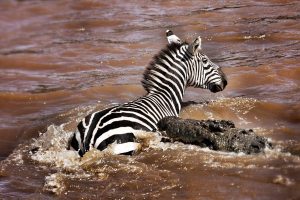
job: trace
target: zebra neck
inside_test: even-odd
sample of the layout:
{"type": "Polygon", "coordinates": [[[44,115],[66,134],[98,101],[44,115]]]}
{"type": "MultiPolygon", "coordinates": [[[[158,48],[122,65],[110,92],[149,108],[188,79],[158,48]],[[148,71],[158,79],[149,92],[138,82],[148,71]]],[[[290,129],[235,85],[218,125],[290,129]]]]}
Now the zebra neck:
{"type": "MultiPolygon", "coordinates": [[[[169,111],[174,114],[171,116],[178,116],[179,113],[181,109],[181,105],[185,89],[185,84],[179,81],[179,79],[176,81],[165,78],[152,83],[152,85],[147,94],[148,97],[159,98],[164,101],[160,105],[165,109],[169,110],[169,111]]],[[[155,74],[154,70],[152,73],[155,74]]]]}
{"type": "Polygon", "coordinates": [[[163,118],[167,116],[178,116],[181,109],[181,105],[182,99],[180,99],[179,103],[171,97],[165,93],[163,92],[158,91],[154,92],[151,92],[146,95],[146,98],[150,100],[153,105],[152,107],[155,107],[156,112],[158,112],[157,115],[161,117],[159,118],[163,118]]]}
{"type": "Polygon", "coordinates": [[[172,44],[169,45],[153,58],[153,61],[149,65],[145,71],[144,76],[142,82],[143,86],[148,93],[147,97],[148,96],[156,97],[158,96],[166,101],[162,106],[169,109],[174,115],[178,116],[181,106],[182,100],[187,83],[187,72],[189,59],[186,55],[187,47],[189,47],[185,44],[172,44]]]}

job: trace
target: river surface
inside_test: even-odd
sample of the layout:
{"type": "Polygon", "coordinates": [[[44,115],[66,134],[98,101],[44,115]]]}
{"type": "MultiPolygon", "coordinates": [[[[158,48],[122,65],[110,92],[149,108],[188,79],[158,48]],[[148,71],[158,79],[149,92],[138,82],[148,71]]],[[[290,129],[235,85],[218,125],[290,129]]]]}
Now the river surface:
{"type": "Polygon", "coordinates": [[[273,199],[300,199],[300,13],[300,2],[284,0],[254,1],[120,1],[34,1],[24,1],[2,0],[0,4],[0,174],[0,199],[273,199]],[[259,135],[265,136],[275,145],[275,149],[267,149],[264,153],[253,155],[219,152],[190,145],[161,143],[159,134],[144,133],[145,147],[140,154],[133,156],[114,156],[98,151],[90,151],[80,160],[74,152],[66,150],[67,140],[79,121],[90,112],[135,99],[145,94],[140,82],[144,69],[156,53],[167,44],[164,32],[169,28],[183,40],[190,41],[201,34],[203,51],[213,61],[222,67],[228,78],[229,84],[223,92],[213,94],[208,91],[199,89],[187,89],[184,100],[198,102],[182,109],[181,117],[197,119],[222,119],[231,120],[240,128],[251,128],[259,135]]]}

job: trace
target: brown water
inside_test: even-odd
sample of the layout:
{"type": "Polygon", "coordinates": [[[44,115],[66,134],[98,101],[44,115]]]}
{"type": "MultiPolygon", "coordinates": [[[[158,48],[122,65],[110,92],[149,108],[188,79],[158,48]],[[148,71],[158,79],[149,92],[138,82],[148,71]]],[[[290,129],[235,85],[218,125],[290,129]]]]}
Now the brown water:
{"type": "Polygon", "coordinates": [[[0,155],[0,199],[222,199],[300,199],[300,39],[300,2],[280,0],[268,1],[94,1],[15,1],[5,0],[0,2],[0,155]],[[92,150],[81,160],[71,151],[65,150],[67,140],[79,120],[89,112],[134,99],[144,94],[140,81],[144,69],[152,57],[166,44],[165,29],[171,29],[182,38],[190,41],[200,34],[203,39],[203,51],[227,73],[229,84],[225,91],[215,94],[199,89],[190,89],[186,92],[185,101],[203,102],[209,100],[209,104],[196,104],[186,107],[180,115],[185,118],[204,119],[232,119],[238,127],[254,129],[257,134],[267,137],[277,146],[259,155],[250,155],[216,152],[189,145],[160,143],[158,135],[145,134],[145,141],[148,145],[141,154],[131,157],[110,155],[92,150]]]}

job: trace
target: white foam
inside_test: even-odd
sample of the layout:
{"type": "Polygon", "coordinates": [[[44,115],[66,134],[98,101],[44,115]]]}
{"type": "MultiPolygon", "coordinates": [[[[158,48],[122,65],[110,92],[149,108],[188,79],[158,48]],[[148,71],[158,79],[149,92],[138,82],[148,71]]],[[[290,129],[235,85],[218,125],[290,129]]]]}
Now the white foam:
{"type": "Polygon", "coordinates": [[[286,186],[290,186],[295,184],[295,181],[294,180],[279,174],[280,175],[278,175],[273,179],[273,183],[278,184],[284,185],[286,186]]]}
{"type": "Polygon", "coordinates": [[[50,125],[45,133],[42,133],[39,138],[35,139],[33,143],[31,144],[33,148],[38,148],[38,152],[32,153],[31,158],[42,163],[45,163],[57,166],[57,167],[70,168],[78,167],[80,159],[76,151],[66,150],[67,145],[68,141],[71,136],[72,132],[68,132],[64,130],[64,124],[60,126],[50,125]]]}
{"type": "Polygon", "coordinates": [[[246,40],[255,39],[265,39],[266,35],[264,34],[260,34],[262,35],[255,35],[252,36],[250,35],[242,37],[246,40]]]}
{"type": "Polygon", "coordinates": [[[52,192],[58,195],[59,194],[60,194],[65,190],[65,186],[63,182],[64,176],[63,174],[59,173],[55,173],[45,177],[45,183],[43,189],[43,190],[47,191],[52,192]]]}

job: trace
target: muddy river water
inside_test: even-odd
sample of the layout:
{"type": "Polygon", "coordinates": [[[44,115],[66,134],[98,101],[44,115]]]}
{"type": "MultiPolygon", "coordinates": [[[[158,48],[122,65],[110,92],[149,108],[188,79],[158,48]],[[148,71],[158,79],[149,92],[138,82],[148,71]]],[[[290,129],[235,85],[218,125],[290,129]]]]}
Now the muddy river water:
{"type": "Polygon", "coordinates": [[[300,199],[300,14],[300,2],[284,0],[252,1],[197,1],[92,1],[24,1],[2,0],[0,7],[0,199],[300,199]],[[269,138],[275,147],[257,155],[217,152],[191,145],[160,143],[158,134],[144,133],[148,145],[140,154],[133,156],[115,156],[96,151],[90,151],[80,160],[73,151],[65,150],[67,141],[80,119],[90,112],[135,99],[145,94],[140,82],[144,70],[154,54],[166,45],[165,29],[171,29],[184,40],[190,41],[201,34],[203,51],[213,61],[222,67],[228,78],[229,84],[223,92],[213,94],[205,90],[191,88],[186,91],[184,101],[194,101],[198,103],[185,107],[180,117],[198,119],[221,119],[232,120],[239,128],[251,128],[259,135],[269,138]]]}

